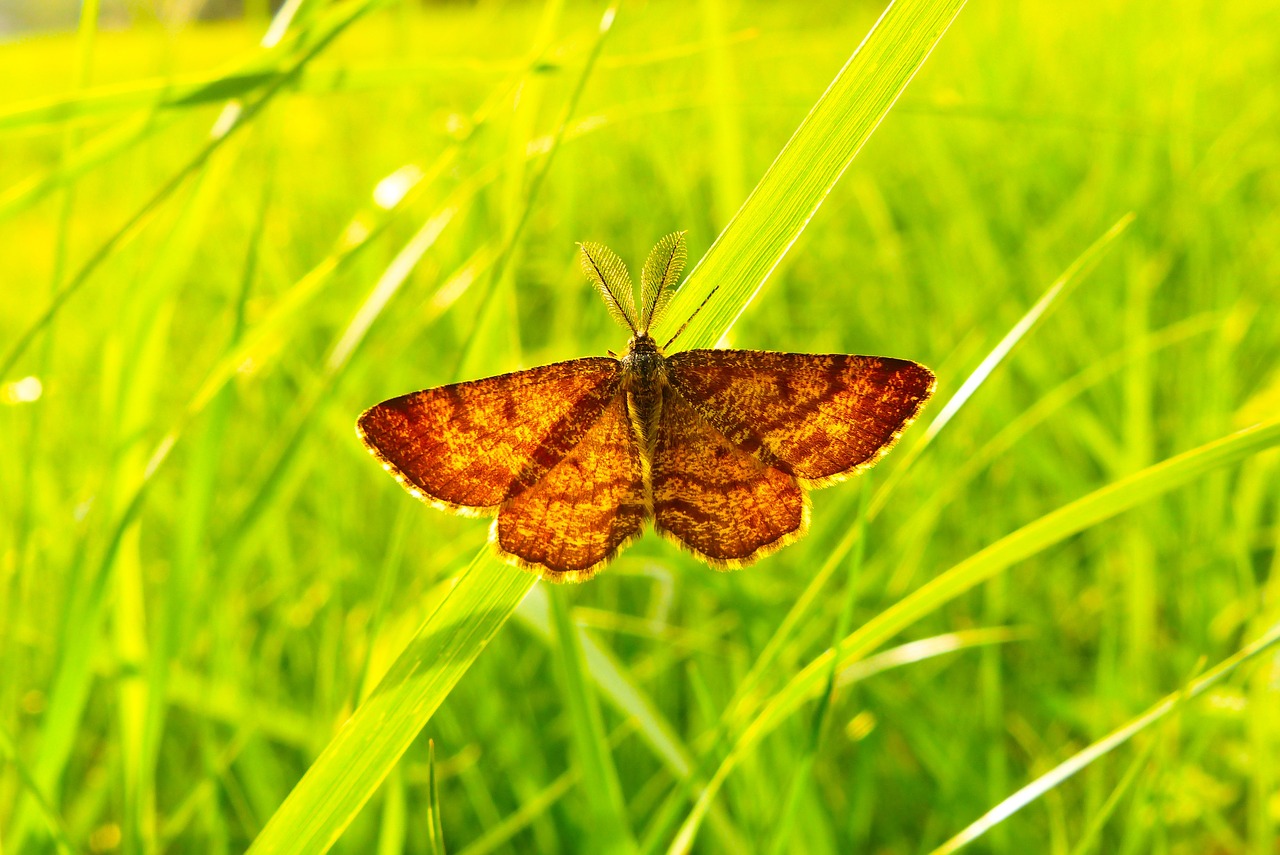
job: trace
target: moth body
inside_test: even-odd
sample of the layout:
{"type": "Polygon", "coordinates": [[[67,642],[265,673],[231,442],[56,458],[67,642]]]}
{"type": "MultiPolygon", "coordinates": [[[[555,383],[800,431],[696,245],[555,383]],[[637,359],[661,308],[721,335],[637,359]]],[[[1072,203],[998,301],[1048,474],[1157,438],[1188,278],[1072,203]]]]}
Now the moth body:
{"type": "Polygon", "coordinates": [[[646,459],[651,459],[657,436],[657,428],[661,417],[664,392],[668,385],[668,362],[653,338],[646,333],[640,333],[633,337],[621,362],[622,388],[626,391],[629,415],[646,459]]]}

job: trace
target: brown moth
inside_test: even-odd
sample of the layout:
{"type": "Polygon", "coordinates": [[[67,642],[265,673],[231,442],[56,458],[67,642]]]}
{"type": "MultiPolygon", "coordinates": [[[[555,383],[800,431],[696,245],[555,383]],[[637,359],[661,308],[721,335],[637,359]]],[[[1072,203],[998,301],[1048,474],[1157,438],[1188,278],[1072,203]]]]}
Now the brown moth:
{"type": "Polygon", "coordinates": [[[892,446],[932,393],[935,377],[928,369],[912,361],[874,356],[816,355],[738,350],[694,350],[664,355],[680,332],[660,348],[648,332],[666,306],[687,260],[683,231],[664,237],[650,253],[642,272],[640,309],[637,313],[630,274],[618,256],[600,244],[580,244],[582,266],[617,320],[633,333],[623,357],[589,357],[421,391],[384,401],[361,414],[356,430],[370,451],[411,495],[434,506],[465,515],[495,516],[489,537],[502,557],[551,581],[583,581],[597,572],[653,520],[655,530],[719,569],[742,567],[800,538],[808,530],[810,507],[805,489],[826,486],[874,465],[892,446]]]}

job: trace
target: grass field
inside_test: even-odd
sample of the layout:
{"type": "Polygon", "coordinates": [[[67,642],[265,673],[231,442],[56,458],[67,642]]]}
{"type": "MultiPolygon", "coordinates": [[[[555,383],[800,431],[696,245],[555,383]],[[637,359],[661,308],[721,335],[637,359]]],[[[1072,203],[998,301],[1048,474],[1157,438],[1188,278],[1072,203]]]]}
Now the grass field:
{"type": "Polygon", "coordinates": [[[1280,471],[1280,6],[1266,0],[996,3],[960,0],[900,0],[817,109],[816,104],[884,10],[878,3],[624,2],[603,29],[604,5],[559,2],[427,5],[391,0],[302,0],[270,23],[256,2],[244,22],[140,21],[126,29],[28,36],[0,46],[0,852],[264,852],[873,852],[1280,853],[1280,471]],[[650,533],[588,584],[551,587],[488,557],[486,521],[444,515],[411,500],[364,451],[352,428],[364,407],[411,390],[625,347],[626,340],[576,266],[576,240],[606,242],[637,269],[651,244],[687,228],[691,266],[724,234],[673,306],[674,324],[716,289],[683,345],[892,355],[922,361],[939,374],[938,394],[896,450],[869,475],[816,493],[810,535],[747,570],[718,574],[650,533]],[[936,48],[879,127],[875,122],[936,40],[936,48]],[[798,127],[797,141],[733,219],[798,127]]]}

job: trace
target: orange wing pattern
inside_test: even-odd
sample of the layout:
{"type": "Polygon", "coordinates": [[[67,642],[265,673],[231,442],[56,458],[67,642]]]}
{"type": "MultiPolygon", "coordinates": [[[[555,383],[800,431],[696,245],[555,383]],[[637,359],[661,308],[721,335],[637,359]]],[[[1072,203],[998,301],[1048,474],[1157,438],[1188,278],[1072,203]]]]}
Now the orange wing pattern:
{"type": "Polygon", "coordinates": [[[934,374],[919,364],[905,360],[866,356],[798,354],[732,350],[692,350],[669,358],[671,386],[708,422],[740,450],[813,486],[826,485],[874,463],[887,452],[933,391],[934,374]]]}
{"type": "Polygon", "coordinates": [[[580,443],[612,400],[618,398],[619,362],[613,358],[601,357],[577,359],[495,377],[434,388],[387,400],[366,411],[358,421],[359,434],[369,448],[410,493],[437,506],[463,513],[490,514],[508,499],[540,481],[580,443]]]}
{"type": "Polygon", "coordinates": [[[665,392],[651,470],[656,529],[691,549],[714,566],[724,568],[744,566],[803,535],[808,523],[808,501],[796,479],[735,446],[677,392],[665,392]]]}
{"type": "Polygon", "coordinates": [[[618,394],[577,444],[540,481],[503,504],[494,523],[493,534],[500,551],[552,581],[580,581],[590,577],[629,542],[641,535],[648,511],[642,477],[642,461],[627,412],[626,395],[618,394]]]}

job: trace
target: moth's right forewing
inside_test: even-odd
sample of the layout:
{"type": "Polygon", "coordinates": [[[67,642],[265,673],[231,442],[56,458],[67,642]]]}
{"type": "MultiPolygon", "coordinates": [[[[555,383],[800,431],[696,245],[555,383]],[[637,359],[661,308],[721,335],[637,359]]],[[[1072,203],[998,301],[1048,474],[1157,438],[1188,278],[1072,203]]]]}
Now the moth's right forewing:
{"type": "Polygon", "coordinates": [[[471,515],[493,514],[502,503],[540,480],[579,442],[619,392],[619,361],[604,356],[566,361],[532,369],[420,391],[385,401],[364,412],[356,425],[362,440],[388,471],[415,497],[449,510],[471,515]]]}
{"type": "Polygon", "coordinates": [[[712,424],[742,449],[816,487],[831,483],[869,466],[882,457],[916,416],[934,389],[934,375],[924,366],[905,360],[874,356],[824,355],[728,350],[694,350],[676,354],[670,358],[672,385],[712,424]]]}

